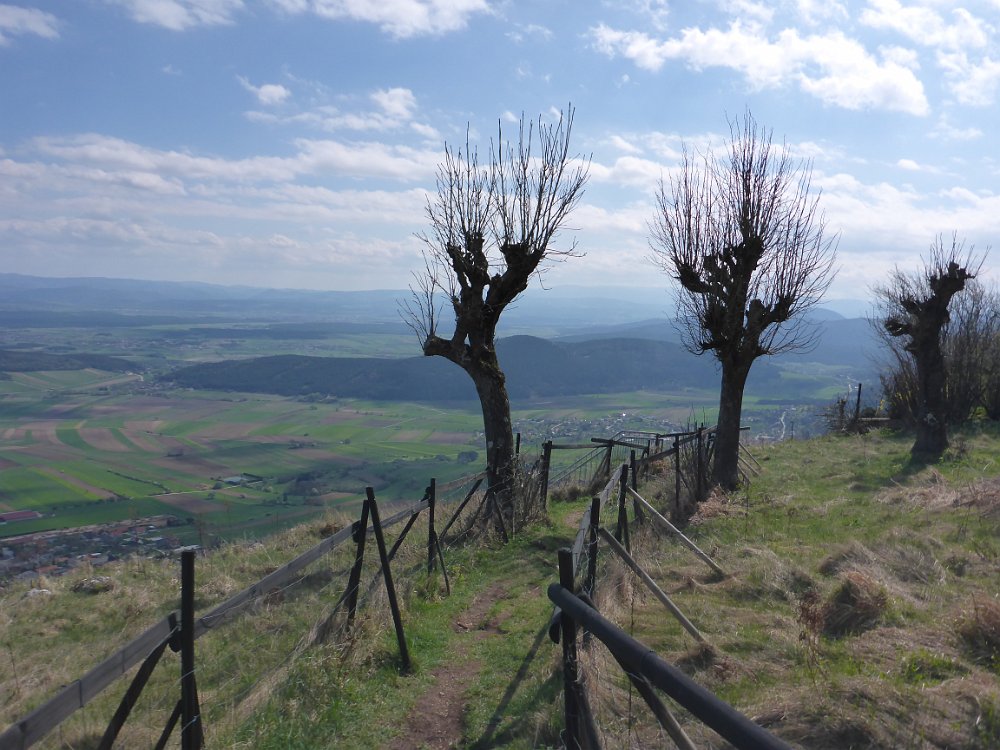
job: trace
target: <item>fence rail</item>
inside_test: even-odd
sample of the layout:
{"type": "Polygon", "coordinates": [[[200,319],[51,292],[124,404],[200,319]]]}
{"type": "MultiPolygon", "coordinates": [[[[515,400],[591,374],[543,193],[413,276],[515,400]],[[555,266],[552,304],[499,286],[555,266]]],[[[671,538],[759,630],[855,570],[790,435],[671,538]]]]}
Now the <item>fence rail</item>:
{"type": "MultiPolygon", "coordinates": [[[[377,574],[385,578],[398,636],[404,668],[408,665],[401,623],[394,601],[389,563],[418,515],[436,505],[435,483],[432,479],[423,498],[380,522],[373,492],[369,487],[360,519],[323,540],[265,577],[245,588],[200,616],[194,617],[184,633],[180,611],[173,611],[141,633],[81,677],[60,690],[56,695],[0,733],[0,750],[24,750],[36,743],[167,642],[182,636],[194,640],[234,619],[252,603],[294,581],[304,569],[350,540],[356,541],[358,551],[347,589],[334,608],[335,612],[346,600],[353,618],[365,538],[370,534],[376,537],[379,548],[381,566],[377,574]],[[406,519],[410,520],[390,552],[381,538],[383,530],[396,526],[406,519]]],[[[440,561],[445,578],[443,555],[432,520],[428,532],[428,573],[440,561]]],[[[189,587],[182,587],[182,600],[186,594],[193,597],[193,572],[189,587]]],[[[462,480],[478,479],[469,494],[470,498],[483,479],[479,474],[462,480]]],[[[453,489],[461,486],[457,480],[443,487],[453,489]]],[[[130,689],[131,701],[138,697],[130,689]]],[[[459,507],[451,521],[462,511],[459,507]]]]}
{"type": "MultiPolygon", "coordinates": [[[[588,717],[589,707],[585,701],[576,656],[575,632],[578,625],[602,642],[630,677],[635,677],[661,690],[740,750],[790,750],[790,746],[757,724],[658,656],[647,646],[630,636],[604,617],[563,583],[551,583],[547,595],[560,610],[567,700],[565,741],[567,748],[597,747],[592,716],[588,717]]],[[[661,723],[666,723],[662,706],[644,691],[639,691],[661,723]]],[[[562,550],[561,557],[569,558],[569,550],[562,550]]]]}

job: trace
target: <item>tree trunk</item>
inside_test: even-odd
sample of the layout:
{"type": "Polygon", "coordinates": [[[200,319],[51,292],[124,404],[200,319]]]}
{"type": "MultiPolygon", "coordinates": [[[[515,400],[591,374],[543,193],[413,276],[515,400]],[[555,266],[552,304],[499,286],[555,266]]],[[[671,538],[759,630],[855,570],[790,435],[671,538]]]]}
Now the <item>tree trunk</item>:
{"type": "Polygon", "coordinates": [[[910,454],[916,460],[931,460],[940,457],[948,446],[945,395],[945,385],[946,377],[944,356],[941,349],[939,336],[926,336],[914,342],[913,350],[917,373],[916,438],[910,454]]]}
{"type": "Polygon", "coordinates": [[[472,375],[481,404],[487,452],[487,474],[488,486],[507,518],[511,518],[513,506],[513,486],[515,459],[515,450],[508,394],[506,388],[504,375],[498,366],[488,367],[476,369],[472,375]]]}
{"type": "Polygon", "coordinates": [[[740,429],[743,395],[746,382],[750,367],[741,367],[723,362],[719,411],[715,441],[714,460],[712,472],[712,483],[728,490],[735,489],[739,484],[739,463],[740,429]]]}

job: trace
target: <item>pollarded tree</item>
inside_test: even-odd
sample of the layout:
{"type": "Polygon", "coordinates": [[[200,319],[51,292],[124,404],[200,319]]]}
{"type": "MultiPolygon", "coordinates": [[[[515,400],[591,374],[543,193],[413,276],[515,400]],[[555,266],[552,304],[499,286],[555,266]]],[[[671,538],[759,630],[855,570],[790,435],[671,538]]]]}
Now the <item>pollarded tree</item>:
{"type": "Polygon", "coordinates": [[[905,351],[911,355],[915,371],[914,417],[916,436],[910,454],[915,460],[926,461],[939,457],[948,446],[947,431],[948,418],[946,393],[947,367],[942,342],[942,331],[950,320],[949,308],[955,295],[963,291],[970,280],[974,279],[983,260],[974,256],[971,247],[967,253],[963,244],[954,236],[949,249],[939,236],[932,245],[921,273],[905,273],[897,269],[892,273],[888,284],[874,289],[878,306],[877,314],[889,337],[902,338],[905,351]]]}
{"type": "MultiPolygon", "coordinates": [[[[945,373],[944,404],[942,412],[947,426],[959,425],[969,420],[980,406],[986,408],[988,415],[990,403],[1000,397],[997,376],[1000,360],[998,346],[1000,342],[1000,296],[995,289],[989,289],[977,281],[969,279],[961,293],[954,296],[948,310],[948,317],[939,334],[945,373]]],[[[883,325],[888,316],[900,312],[897,306],[892,313],[882,303],[871,321],[885,348],[886,355],[881,380],[890,415],[904,420],[911,426],[916,425],[918,408],[917,366],[912,354],[907,348],[909,337],[891,335],[883,325]]]]}
{"type": "Polygon", "coordinates": [[[404,317],[418,336],[425,356],[441,356],[460,366],[472,379],[481,403],[487,452],[487,473],[489,487],[509,515],[513,508],[511,493],[515,463],[515,451],[505,375],[496,354],[495,338],[501,314],[526,288],[533,274],[542,272],[544,261],[575,255],[575,245],[557,249],[553,242],[582,196],[590,164],[570,154],[570,142],[574,113],[572,107],[554,124],[545,124],[540,117],[537,126],[521,117],[517,142],[504,142],[502,128],[497,143],[491,143],[489,164],[479,164],[477,151],[467,142],[464,150],[446,146],[444,159],[437,172],[437,195],[428,201],[427,212],[432,231],[419,237],[425,242],[424,270],[417,274],[412,300],[405,306],[404,317]],[[442,331],[442,311],[435,294],[441,292],[453,312],[454,329],[442,331]]]}
{"type": "Polygon", "coordinates": [[[739,483],[739,434],[744,388],[753,362],[760,356],[809,348],[814,342],[814,329],[802,324],[802,313],[819,302],[832,280],[836,238],[825,233],[825,221],[818,207],[819,193],[811,188],[811,163],[794,159],[786,143],[775,147],[771,131],[758,124],[749,112],[730,122],[730,136],[724,157],[717,158],[711,150],[696,157],[685,149],[679,172],[660,184],[657,215],[651,225],[653,261],[678,282],[678,314],[686,347],[695,354],[713,353],[721,367],[721,386],[712,480],[717,484],[731,489],[739,483]]]}

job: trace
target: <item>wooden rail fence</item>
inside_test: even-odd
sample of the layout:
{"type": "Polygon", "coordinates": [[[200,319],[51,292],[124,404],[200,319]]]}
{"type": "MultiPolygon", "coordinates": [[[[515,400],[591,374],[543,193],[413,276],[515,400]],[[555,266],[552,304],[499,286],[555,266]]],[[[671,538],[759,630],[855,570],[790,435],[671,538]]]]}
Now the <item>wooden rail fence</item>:
{"type": "Polygon", "coordinates": [[[420,513],[428,510],[427,571],[432,573],[439,563],[450,592],[441,542],[434,523],[438,492],[457,489],[471,480],[476,480],[445,526],[446,534],[480,486],[483,477],[478,475],[437,487],[433,478],[421,500],[382,521],[373,488],[367,488],[359,520],[329,536],[273,572],[199,616],[194,614],[194,550],[183,551],[181,559],[181,610],[171,612],[72,683],[0,734],[0,750],[24,750],[40,740],[135,667],[140,665],[104,735],[99,748],[110,750],[154,669],[168,647],[181,653],[181,696],[156,746],[163,748],[179,720],[183,750],[202,748],[203,734],[195,682],[194,643],[200,636],[233,620],[251,604],[295,581],[305,568],[347,542],[355,542],[355,559],[344,591],[324,623],[317,628],[317,638],[323,638],[338,610],[346,603],[348,625],[353,622],[358,605],[358,596],[367,536],[375,536],[380,564],[369,593],[381,575],[385,586],[398,643],[402,670],[410,669],[410,661],[390,567],[392,560],[420,513]],[[407,521],[392,548],[387,550],[383,531],[407,521]]]}

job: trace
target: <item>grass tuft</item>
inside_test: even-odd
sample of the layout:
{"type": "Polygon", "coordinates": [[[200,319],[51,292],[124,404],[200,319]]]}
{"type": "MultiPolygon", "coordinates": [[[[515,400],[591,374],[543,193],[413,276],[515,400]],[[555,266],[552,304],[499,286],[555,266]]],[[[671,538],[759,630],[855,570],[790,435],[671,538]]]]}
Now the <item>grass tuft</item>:
{"type": "Polygon", "coordinates": [[[975,660],[1000,674],[1000,603],[991,600],[981,601],[974,599],[971,608],[966,610],[959,618],[957,632],[975,660]]]}
{"type": "Polygon", "coordinates": [[[824,606],[822,632],[831,636],[841,636],[859,633],[875,627],[884,617],[887,611],[889,602],[888,595],[883,586],[868,576],[858,571],[849,571],[844,574],[838,587],[833,593],[824,606]]]}

